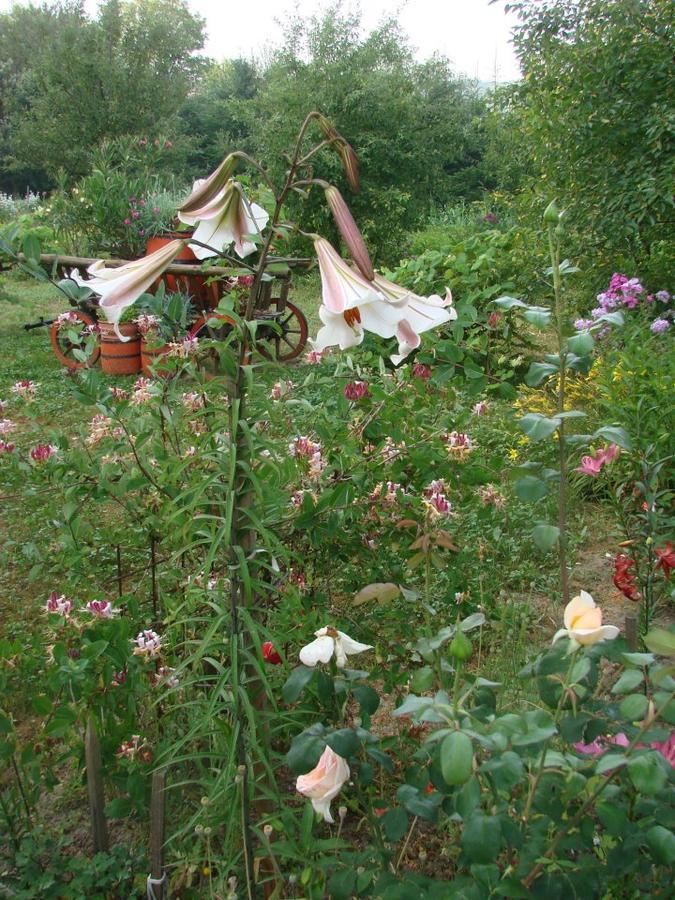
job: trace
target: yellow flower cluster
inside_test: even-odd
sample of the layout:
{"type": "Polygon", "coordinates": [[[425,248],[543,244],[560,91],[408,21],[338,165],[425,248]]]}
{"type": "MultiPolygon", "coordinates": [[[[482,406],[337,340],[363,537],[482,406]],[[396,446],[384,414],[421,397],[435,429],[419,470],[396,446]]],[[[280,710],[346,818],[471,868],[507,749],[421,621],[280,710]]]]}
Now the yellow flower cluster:
{"type": "MultiPolygon", "coordinates": [[[[514,405],[517,412],[524,415],[529,412],[539,413],[543,415],[553,415],[557,410],[558,375],[549,377],[539,388],[524,388],[514,405]]],[[[592,405],[598,390],[598,382],[602,368],[602,357],[597,357],[587,375],[577,374],[567,377],[565,391],[568,408],[584,408],[592,405]]]]}

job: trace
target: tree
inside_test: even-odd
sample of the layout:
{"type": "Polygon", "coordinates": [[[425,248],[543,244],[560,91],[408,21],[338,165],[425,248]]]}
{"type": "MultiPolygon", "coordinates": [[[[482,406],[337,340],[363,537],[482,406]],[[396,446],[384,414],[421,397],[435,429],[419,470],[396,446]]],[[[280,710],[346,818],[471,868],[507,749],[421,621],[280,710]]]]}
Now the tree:
{"type": "Polygon", "coordinates": [[[204,63],[193,54],[204,45],[204,21],[192,14],[183,0],[109,0],[101,6],[97,20],[86,19],[80,3],[46,4],[27,13],[14,11],[0,18],[4,39],[23,46],[32,39],[30,56],[22,51],[13,57],[14,89],[4,90],[3,117],[6,150],[4,164],[16,173],[33,169],[52,179],[60,168],[73,178],[86,170],[90,149],[103,139],[133,133],[167,132],[204,63]]]}
{"type": "Polygon", "coordinates": [[[674,158],[675,92],[672,78],[675,8],[670,0],[519,0],[508,5],[519,13],[520,24],[514,37],[525,79],[516,91],[522,140],[538,167],[540,183],[549,195],[559,194],[569,206],[572,220],[591,241],[616,250],[646,251],[653,241],[672,235],[674,158]]]}

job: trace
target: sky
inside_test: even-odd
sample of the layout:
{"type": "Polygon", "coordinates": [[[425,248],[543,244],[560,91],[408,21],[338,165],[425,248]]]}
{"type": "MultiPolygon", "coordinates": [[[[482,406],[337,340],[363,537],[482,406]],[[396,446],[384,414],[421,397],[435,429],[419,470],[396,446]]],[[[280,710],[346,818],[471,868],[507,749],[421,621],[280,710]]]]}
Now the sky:
{"type": "MultiPolygon", "coordinates": [[[[518,64],[509,42],[510,30],[516,18],[504,12],[502,0],[493,5],[486,0],[368,0],[361,2],[364,28],[373,28],[383,16],[397,14],[404,32],[408,34],[418,59],[424,59],[437,52],[449,58],[457,72],[482,81],[509,81],[519,78],[518,64]]],[[[241,56],[246,58],[263,56],[281,40],[283,19],[296,8],[302,15],[322,12],[329,0],[248,0],[244,3],[233,0],[188,0],[189,7],[206,19],[208,36],[205,52],[216,60],[241,56]]],[[[88,13],[94,13],[98,4],[95,0],[84,0],[88,13]]],[[[353,10],[360,6],[355,0],[345,0],[342,9],[353,10]]],[[[7,11],[13,4],[13,0],[0,0],[0,11],[7,11]]]]}

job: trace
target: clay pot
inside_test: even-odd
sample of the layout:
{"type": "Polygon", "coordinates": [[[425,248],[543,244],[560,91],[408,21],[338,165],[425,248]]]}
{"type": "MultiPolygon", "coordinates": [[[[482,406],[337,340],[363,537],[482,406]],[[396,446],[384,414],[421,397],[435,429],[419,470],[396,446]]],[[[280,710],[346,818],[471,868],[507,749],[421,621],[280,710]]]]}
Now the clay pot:
{"type": "Polygon", "coordinates": [[[166,375],[170,371],[166,366],[156,365],[158,359],[168,353],[170,349],[170,344],[159,344],[155,341],[147,341],[144,336],[141,340],[141,368],[142,374],[146,376],[160,375],[166,375]]]}
{"type": "MultiPolygon", "coordinates": [[[[167,274],[162,278],[168,291],[176,292],[180,291],[188,294],[194,298],[196,307],[204,310],[215,308],[220,300],[220,292],[216,282],[208,286],[203,276],[195,275],[175,275],[167,274]]],[[[174,232],[154,236],[149,238],[146,245],[146,255],[153,253],[172,241],[188,238],[191,232],[174,232]]],[[[178,254],[175,259],[175,263],[201,265],[199,261],[189,246],[185,246],[178,254]]]]}
{"type": "Polygon", "coordinates": [[[120,325],[119,329],[123,336],[128,337],[128,341],[123,342],[119,340],[112,324],[105,322],[99,322],[100,334],[100,359],[102,371],[110,375],[127,375],[140,373],[141,367],[141,337],[136,325],[131,323],[120,325]]]}

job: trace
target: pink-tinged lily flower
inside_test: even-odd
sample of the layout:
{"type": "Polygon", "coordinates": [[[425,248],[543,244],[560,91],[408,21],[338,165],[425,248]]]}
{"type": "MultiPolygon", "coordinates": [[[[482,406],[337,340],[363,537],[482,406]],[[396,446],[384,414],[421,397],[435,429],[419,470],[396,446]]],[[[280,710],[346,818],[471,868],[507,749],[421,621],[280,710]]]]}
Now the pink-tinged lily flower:
{"type": "Polygon", "coordinates": [[[620,732],[613,736],[601,737],[597,738],[589,744],[585,744],[582,742],[573,743],[574,748],[579,752],[588,755],[597,756],[603,753],[612,745],[619,746],[624,748],[629,746],[629,741],[625,733],[620,732]]]}
{"type": "Polygon", "coordinates": [[[553,639],[553,644],[560,638],[566,636],[571,640],[573,647],[580,645],[592,645],[600,641],[616,639],[620,630],[614,625],[602,625],[602,611],[595,603],[591,595],[582,589],[579,595],[573,598],[567,605],[564,612],[564,627],[557,632],[553,639]]]}
{"type": "MultiPolygon", "coordinates": [[[[178,212],[179,219],[190,226],[198,224],[193,236],[194,240],[207,244],[214,250],[191,243],[191,248],[197,258],[202,259],[215,255],[233,243],[235,252],[242,258],[256,250],[256,243],[244,239],[248,235],[259,234],[267,224],[270,215],[261,207],[247,200],[238,182],[230,181],[203,206],[188,212],[182,207],[178,212]]],[[[194,184],[193,196],[197,193],[203,183],[199,180],[194,184]]]]}
{"type": "Polygon", "coordinates": [[[315,811],[321,815],[326,822],[333,824],[334,820],[330,811],[330,804],[340,791],[343,785],[350,778],[350,769],[346,761],[327,745],[316,767],[308,773],[297,778],[296,789],[302,795],[309,798],[315,811]]]}
{"type": "Polygon", "coordinates": [[[80,286],[88,288],[101,297],[99,304],[108,321],[114,325],[118,338],[123,341],[127,341],[131,338],[122,336],[118,326],[123,311],[128,307],[158,279],[184,246],[185,241],[175,240],[149,255],[117,268],[106,268],[104,260],[99,260],[88,267],[87,271],[91,278],[83,279],[76,270],[71,271],[70,278],[80,286]]]}
{"type": "Polygon", "coordinates": [[[675,767],[675,732],[673,732],[665,742],[651,742],[651,748],[659,751],[670,764],[672,768],[675,767]]]}
{"type": "Polygon", "coordinates": [[[228,154],[213,173],[205,179],[195,181],[192,192],[179,208],[178,213],[179,218],[184,215],[192,217],[196,220],[202,217],[207,217],[232,175],[236,166],[237,158],[234,154],[228,154]]]}
{"type": "Polygon", "coordinates": [[[86,610],[96,617],[99,618],[111,619],[116,615],[120,613],[120,609],[115,609],[109,601],[95,601],[89,601],[86,605],[86,610]]]}
{"type": "Polygon", "coordinates": [[[307,666],[314,667],[318,662],[327,663],[335,655],[337,668],[344,668],[347,663],[347,656],[357,654],[373,648],[371,645],[366,645],[355,641],[346,634],[329,625],[315,632],[316,639],[301,649],[299,656],[302,663],[307,666]]]}
{"type": "Polygon", "coordinates": [[[620,448],[615,444],[611,444],[591,455],[582,456],[581,465],[574,470],[593,477],[599,474],[604,465],[611,463],[620,454],[620,448]]]}

